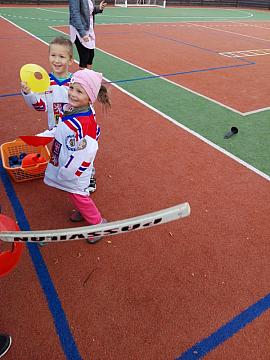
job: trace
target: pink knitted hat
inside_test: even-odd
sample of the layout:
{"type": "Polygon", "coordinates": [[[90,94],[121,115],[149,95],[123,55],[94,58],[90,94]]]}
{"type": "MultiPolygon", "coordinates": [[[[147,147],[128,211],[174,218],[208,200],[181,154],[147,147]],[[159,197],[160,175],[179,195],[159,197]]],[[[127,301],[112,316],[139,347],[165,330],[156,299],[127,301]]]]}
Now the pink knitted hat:
{"type": "Polygon", "coordinates": [[[93,104],[97,98],[101,86],[102,80],[102,73],[99,73],[92,70],[87,69],[83,69],[78,71],[73,74],[71,81],[71,83],[78,83],[83,87],[90,99],[92,103],[93,104]]]}

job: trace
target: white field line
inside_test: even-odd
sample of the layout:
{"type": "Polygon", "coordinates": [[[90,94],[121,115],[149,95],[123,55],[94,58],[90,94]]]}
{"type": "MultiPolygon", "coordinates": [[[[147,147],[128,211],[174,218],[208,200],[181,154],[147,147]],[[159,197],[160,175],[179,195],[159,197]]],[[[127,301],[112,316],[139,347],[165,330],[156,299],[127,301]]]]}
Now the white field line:
{"type": "MultiPolygon", "coordinates": [[[[190,22],[190,25],[189,24],[184,22],[180,24],[177,22],[162,22],[158,21],[144,22],[139,23],[123,22],[123,21],[119,23],[100,23],[95,25],[98,26],[100,25],[105,26],[119,25],[118,26],[124,25],[137,26],[141,26],[146,25],[144,26],[149,26],[157,24],[160,24],[160,26],[180,26],[184,27],[185,26],[191,26],[192,22],[190,22]]],[[[41,18],[24,16],[18,15],[20,16],[8,14],[3,13],[1,14],[4,18],[5,15],[7,18],[12,18],[36,20],[41,21],[49,21],[54,22],[59,21],[57,22],[66,21],[63,19],[59,19],[41,18]]],[[[200,20],[202,21],[197,20],[197,22],[209,22],[209,20],[200,20]]],[[[113,17],[117,17],[121,18],[121,16],[111,16],[107,16],[111,18],[113,17]]],[[[122,18],[127,18],[130,16],[122,16],[122,18]]],[[[108,15],[103,15],[104,18],[108,15]]],[[[69,13],[64,13],[67,14],[69,13]]],[[[225,20],[224,18],[223,21],[225,20]]]]}
{"type": "Polygon", "coordinates": [[[48,9],[42,8],[34,8],[37,10],[46,11],[47,12],[51,12],[55,13],[64,14],[68,15],[69,13],[69,11],[65,12],[48,9]]]}
{"type": "MultiPolygon", "coordinates": [[[[190,89],[182,85],[178,84],[171,80],[170,80],[166,77],[159,76],[159,75],[146,69],[121,58],[103,50],[98,48],[98,50],[110,56],[122,61],[147,73],[170,83],[187,91],[205,99],[214,103],[231,111],[243,116],[243,113],[237,110],[213,99],[209,97],[197,92],[190,89]]],[[[179,76],[181,75],[180,73],[179,76]]]]}
{"type": "MultiPolygon", "coordinates": [[[[227,20],[236,19],[243,19],[253,17],[254,15],[253,13],[243,10],[227,9],[223,9],[226,11],[234,11],[238,13],[240,12],[245,14],[244,16],[234,17],[220,16],[222,17],[216,16],[188,16],[184,15],[180,16],[142,16],[122,15],[108,15],[104,14],[102,15],[103,17],[118,18],[137,18],[139,17],[143,19],[162,19],[166,18],[171,19],[219,19],[229,19],[227,20]]],[[[42,8],[39,7],[34,9],[50,12],[64,14],[68,14],[68,12],[65,12],[53,10],[45,8],[42,8]]],[[[181,8],[181,11],[186,10],[190,11],[190,9],[188,8],[181,8]]],[[[114,8],[109,8],[112,9],[114,8]]]]}
{"type": "MultiPolygon", "coordinates": [[[[225,155],[234,160],[240,164],[270,182],[270,176],[266,174],[234,155],[222,148],[220,146],[205,138],[191,129],[182,124],[178,123],[177,121],[166,114],[160,111],[144,101],[115,84],[111,84],[115,87],[120,91],[142,104],[146,107],[150,109],[171,122],[182,129],[193,135],[210,146],[214,148],[225,155]]],[[[47,45],[47,46],[50,44],[40,39],[26,30],[8,20],[3,18],[14,26],[25,32],[34,38],[47,45]]],[[[104,78],[106,81],[110,81],[108,79],[104,78]]],[[[78,61],[75,62],[78,63],[78,61]]]]}
{"type": "Polygon", "coordinates": [[[261,112],[270,110],[270,107],[265,107],[267,108],[262,108],[260,109],[251,111],[244,113],[244,116],[248,116],[254,114],[259,113],[261,112]]]}
{"type": "MultiPolygon", "coordinates": [[[[234,24],[237,24],[246,25],[246,26],[258,28],[263,29],[270,30],[270,27],[268,28],[269,27],[259,26],[252,23],[251,22],[247,24],[245,23],[239,22],[235,23],[232,21],[228,21],[231,22],[234,24]]],[[[270,21],[269,24],[270,26],[270,21]]],[[[267,22],[266,20],[265,22],[267,22]]]]}
{"type": "MultiPolygon", "coordinates": [[[[160,76],[157,74],[137,65],[130,62],[117,56],[97,47],[96,49],[97,49],[107,55],[121,61],[138,69],[143,71],[144,72],[154,76],[170,83],[187,91],[205,99],[214,103],[229,110],[238,114],[244,116],[245,113],[243,113],[237,110],[213,99],[197,92],[190,89],[174,82],[165,77],[160,76]]],[[[66,34],[65,32],[57,29],[60,33],[66,34]]],[[[53,29],[54,27],[55,26],[51,27],[53,29]]]]}
{"type": "Polygon", "coordinates": [[[14,23],[11,20],[4,18],[1,14],[0,17],[1,18],[6,21],[8,22],[22,31],[26,33],[32,37],[43,43],[47,45],[49,45],[48,43],[41,39],[37,37],[28,31],[24,29],[18,25],[14,23]]]}
{"type": "MultiPolygon", "coordinates": [[[[236,109],[226,105],[220,102],[202,94],[195,91],[191,89],[172,81],[165,77],[160,76],[157,74],[137,65],[130,62],[106,51],[97,47],[98,50],[116,59],[126,63],[143,71],[151,75],[161,78],[161,79],[170,83],[187,91],[205,99],[231,111],[238,114],[242,116],[246,116],[255,113],[263,112],[269,109],[267,108],[256,109],[249,112],[242,112],[236,109]]],[[[63,34],[68,35],[63,31],[57,29],[57,31],[63,34]]],[[[51,26],[49,27],[53,29],[58,27],[58,26],[51,26]]],[[[60,28],[61,27],[66,25],[59,25],[60,28]]],[[[189,24],[193,25],[192,23],[189,24]]]]}
{"type": "MultiPolygon", "coordinates": [[[[227,30],[222,29],[218,29],[210,26],[198,24],[191,23],[193,26],[197,27],[201,27],[214,30],[214,31],[218,31],[232,34],[237,35],[240,37],[246,37],[252,39],[254,39],[262,41],[270,42],[270,39],[266,39],[260,38],[253,36],[239,33],[227,30]]],[[[187,22],[189,23],[191,22],[187,22]]]]}
{"type": "Polygon", "coordinates": [[[150,105],[134,95],[116,85],[117,84],[112,84],[121,91],[134,99],[158,114],[174,124],[179,127],[198,138],[210,146],[214,148],[229,157],[245,167],[259,175],[269,181],[270,181],[270,176],[269,176],[246,162],[222,148],[220,146],[205,138],[191,129],[180,123],[179,123],[174,119],[150,105]]]}
{"type": "Polygon", "coordinates": [[[270,49],[248,49],[246,50],[237,50],[231,51],[219,52],[220,55],[229,57],[234,58],[252,57],[257,56],[262,56],[269,55],[270,53],[270,49]]]}
{"type": "Polygon", "coordinates": [[[24,16],[19,15],[21,16],[14,15],[8,14],[6,14],[2,13],[0,16],[4,18],[4,16],[8,17],[9,18],[16,18],[20,20],[22,19],[31,20],[46,21],[50,22],[54,22],[58,21],[57,22],[65,21],[67,20],[57,19],[50,19],[34,17],[24,16]]]}

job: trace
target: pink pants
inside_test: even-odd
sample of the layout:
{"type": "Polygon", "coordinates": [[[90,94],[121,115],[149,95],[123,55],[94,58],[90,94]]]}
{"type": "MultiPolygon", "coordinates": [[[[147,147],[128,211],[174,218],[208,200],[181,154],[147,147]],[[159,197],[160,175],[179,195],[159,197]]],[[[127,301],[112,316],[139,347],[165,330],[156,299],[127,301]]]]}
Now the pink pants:
{"type": "Polygon", "coordinates": [[[90,225],[94,225],[99,224],[101,223],[102,219],[101,215],[94,202],[89,196],[82,195],[69,193],[69,196],[77,210],[80,212],[83,217],[90,225]]]}

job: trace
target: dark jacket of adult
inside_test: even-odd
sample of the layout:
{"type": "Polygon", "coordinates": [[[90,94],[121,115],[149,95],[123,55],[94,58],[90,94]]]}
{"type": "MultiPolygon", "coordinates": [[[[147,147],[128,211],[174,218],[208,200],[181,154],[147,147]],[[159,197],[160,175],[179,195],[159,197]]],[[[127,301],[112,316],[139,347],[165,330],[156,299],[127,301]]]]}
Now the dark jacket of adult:
{"type": "MultiPolygon", "coordinates": [[[[70,25],[72,25],[78,32],[81,37],[85,36],[89,30],[90,26],[90,11],[89,7],[88,0],[69,0],[70,25]]],[[[99,6],[94,6],[94,9],[92,14],[94,19],[95,14],[104,12],[102,11],[104,10],[100,10],[99,6]]]]}

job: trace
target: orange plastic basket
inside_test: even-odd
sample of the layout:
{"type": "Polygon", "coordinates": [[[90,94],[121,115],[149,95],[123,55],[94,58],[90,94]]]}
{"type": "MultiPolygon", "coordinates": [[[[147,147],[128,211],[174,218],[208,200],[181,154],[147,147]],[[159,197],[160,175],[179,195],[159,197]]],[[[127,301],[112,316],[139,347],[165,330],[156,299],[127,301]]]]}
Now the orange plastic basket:
{"type": "Polygon", "coordinates": [[[5,143],[1,145],[1,154],[3,165],[6,170],[12,179],[16,182],[21,182],[30,180],[43,178],[48,163],[50,158],[50,154],[47,146],[40,146],[34,147],[25,143],[20,139],[13,140],[15,141],[5,143]],[[20,167],[10,167],[9,164],[9,160],[8,160],[10,156],[19,156],[22,152],[27,154],[32,153],[38,153],[46,159],[46,162],[43,162],[31,167],[24,168],[20,167]]]}

